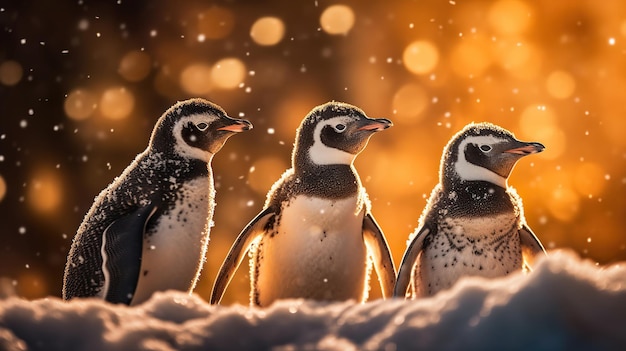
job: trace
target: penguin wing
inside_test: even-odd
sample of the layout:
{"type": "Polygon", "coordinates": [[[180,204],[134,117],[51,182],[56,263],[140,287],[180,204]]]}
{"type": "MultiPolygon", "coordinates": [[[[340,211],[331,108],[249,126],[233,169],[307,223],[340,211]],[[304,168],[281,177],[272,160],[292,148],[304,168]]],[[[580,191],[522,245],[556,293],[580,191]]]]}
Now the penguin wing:
{"type": "Polygon", "coordinates": [[[412,272],[419,255],[423,249],[424,241],[425,237],[431,233],[430,225],[424,224],[418,231],[416,236],[413,239],[403,255],[394,290],[393,296],[405,298],[407,289],[410,283],[412,272]]]}
{"type": "Polygon", "coordinates": [[[391,256],[389,247],[382,231],[371,214],[367,213],[364,217],[363,224],[363,238],[370,254],[380,283],[383,298],[387,298],[392,296],[394,286],[396,277],[396,270],[391,256]]]}
{"type": "Polygon", "coordinates": [[[105,276],[104,298],[107,302],[130,304],[137,285],[140,272],[144,235],[147,223],[158,208],[151,204],[140,208],[114,221],[104,230],[101,250],[103,261],[102,269],[105,276]]]}
{"type": "Polygon", "coordinates": [[[241,263],[250,246],[265,230],[266,225],[275,214],[273,208],[267,208],[257,215],[242,231],[236,239],[220,268],[213,287],[210,302],[212,305],[220,302],[227,286],[230,282],[235,272],[241,263]]]}
{"type": "Polygon", "coordinates": [[[519,231],[521,245],[524,264],[525,269],[529,271],[533,271],[531,267],[535,259],[538,254],[542,253],[546,256],[546,252],[543,246],[537,237],[529,227],[525,224],[523,224],[519,231]]]}

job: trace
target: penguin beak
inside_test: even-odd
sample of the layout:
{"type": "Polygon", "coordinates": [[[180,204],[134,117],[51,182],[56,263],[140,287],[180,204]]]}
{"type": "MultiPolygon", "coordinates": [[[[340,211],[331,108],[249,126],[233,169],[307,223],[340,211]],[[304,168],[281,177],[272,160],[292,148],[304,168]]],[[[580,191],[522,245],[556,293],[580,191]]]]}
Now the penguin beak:
{"type": "Polygon", "coordinates": [[[515,147],[504,151],[504,152],[524,156],[531,154],[538,153],[544,150],[546,148],[540,143],[535,142],[532,142],[528,143],[522,143],[521,142],[522,146],[515,147]]]}
{"type": "Polygon", "coordinates": [[[241,120],[237,119],[238,120],[233,120],[235,123],[218,128],[217,130],[226,131],[235,133],[239,133],[245,131],[250,130],[254,127],[253,126],[249,121],[245,120],[241,120]]]}
{"type": "Polygon", "coordinates": [[[390,127],[393,126],[393,122],[388,119],[384,118],[381,118],[377,119],[370,119],[366,120],[364,124],[357,129],[359,131],[369,131],[376,132],[381,131],[390,127]]]}

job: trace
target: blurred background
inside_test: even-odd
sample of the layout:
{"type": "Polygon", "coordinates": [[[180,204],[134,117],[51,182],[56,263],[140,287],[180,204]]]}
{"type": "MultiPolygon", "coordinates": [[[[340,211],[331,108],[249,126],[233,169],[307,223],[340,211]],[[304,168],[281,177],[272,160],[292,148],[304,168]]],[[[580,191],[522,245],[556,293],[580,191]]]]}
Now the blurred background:
{"type": "MultiPolygon", "coordinates": [[[[146,146],[156,118],[177,100],[200,96],[218,103],[232,116],[252,120],[255,130],[232,137],[212,163],[217,187],[217,203],[207,261],[196,293],[208,300],[215,274],[238,232],[261,210],[267,190],[289,165],[296,126],[312,107],[333,99],[358,105],[371,117],[390,117],[396,126],[373,137],[355,165],[371,197],[374,215],[385,232],[397,266],[433,186],[438,182],[438,166],[442,148],[453,134],[470,121],[491,121],[512,131],[522,140],[539,141],[548,147],[545,152],[522,159],[509,180],[524,199],[527,220],[547,248],[569,248],[601,265],[626,259],[626,39],[626,2],[619,0],[532,1],[528,0],[312,1],[72,1],[13,1],[0,4],[0,278],[3,292],[30,299],[60,295],[65,261],[74,234],[93,200],[146,146]]],[[[242,264],[222,302],[248,304],[248,266],[242,264]]],[[[381,296],[374,275],[370,297],[381,296]]]]}

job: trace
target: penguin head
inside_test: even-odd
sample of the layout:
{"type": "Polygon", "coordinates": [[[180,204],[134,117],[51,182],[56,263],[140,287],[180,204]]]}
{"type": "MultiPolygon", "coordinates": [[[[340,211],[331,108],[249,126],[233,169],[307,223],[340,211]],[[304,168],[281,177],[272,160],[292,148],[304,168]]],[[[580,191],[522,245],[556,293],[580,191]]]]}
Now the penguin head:
{"type": "Polygon", "coordinates": [[[356,157],[366,146],[370,137],[376,132],[389,128],[393,124],[390,120],[382,118],[374,119],[367,117],[361,109],[345,103],[335,102],[330,102],[313,108],[303,120],[298,128],[293,155],[294,167],[305,164],[322,165],[344,164],[351,165],[356,157]]]}
{"type": "Polygon", "coordinates": [[[468,125],[453,137],[445,148],[442,156],[440,173],[441,181],[444,186],[471,181],[486,181],[505,188],[507,187],[506,181],[517,161],[527,155],[542,152],[545,146],[536,142],[525,142],[517,140],[513,134],[504,128],[488,123],[473,123],[468,125]]]}
{"type": "Polygon", "coordinates": [[[252,129],[252,125],[248,120],[230,118],[221,107],[204,99],[195,98],[176,103],[165,112],[158,121],[153,131],[149,147],[154,151],[177,155],[186,158],[209,161],[213,155],[221,149],[227,139],[233,134],[252,129]]]}

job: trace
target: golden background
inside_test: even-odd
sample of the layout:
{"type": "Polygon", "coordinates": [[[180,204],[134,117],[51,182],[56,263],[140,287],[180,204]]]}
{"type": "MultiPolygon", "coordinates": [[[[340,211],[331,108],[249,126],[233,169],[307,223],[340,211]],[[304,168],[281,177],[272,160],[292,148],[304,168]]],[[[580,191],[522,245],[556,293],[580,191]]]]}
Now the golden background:
{"type": "MultiPolygon", "coordinates": [[[[115,178],[146,145],[155,120],[174,102],[198,95],[218,103],[233,117],[248,118],[255,130],[232,137],[212,162],[217,186],[217,204],[205,268],[196,293],[208,300],[214,276],[238,232],[261,210],[267,190],[288,166],[296,126],[312,107],[334,99],[358,105],[371,117],[388,117],[395,126],[374,136],[355,164],[372,201],[374,216],[384,230],[397,266],[433,185],[437,184],[439,160],[443,146],[454,133],[471,121],[490,121],[510,130],[523,140],[543,142],[547,151],[520,160],[509,181],[524,199],[527,221],[547,248],[570,248],[600,264],[626,260],[625,214],[626,104],[626,2],[620,0],[526,1],[521,0],[391,1],[258,1],[113,1],[106,3],[20,1],[0,7],[0,275],[0,295],[15,293],[28,299],[60,295],[63,268],[73,235],[96,194],[115,178]]],[[[248,265],[241,265],[222,303],[248,303],[248,265]]],[[[378,284],[373,276],[371,298],[380,296],[378,284]]]]}

